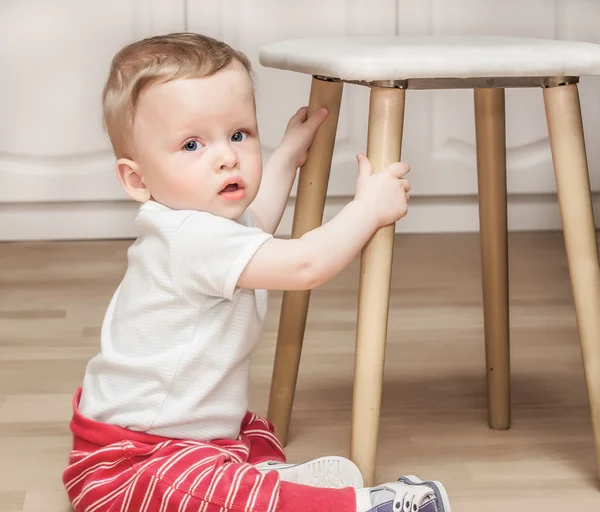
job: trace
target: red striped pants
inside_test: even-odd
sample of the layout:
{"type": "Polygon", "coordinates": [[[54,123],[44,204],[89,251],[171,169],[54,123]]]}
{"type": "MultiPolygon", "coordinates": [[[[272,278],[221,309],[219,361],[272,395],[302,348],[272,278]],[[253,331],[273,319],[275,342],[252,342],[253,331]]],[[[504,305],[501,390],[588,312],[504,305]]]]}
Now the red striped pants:
{"type": "Polygon", "coordinates": [[[74,411],[70,426],[74,435],[73,448],[69,456],[69,463],[63,474],[63,481],[70,501],[76,512],[229,512],[356,512],[355,489],[323,489],[279,481],[277,472],[261,473],[253,465],[268,460],[286,461],[283,449],[274,434],[273,426],[265,419],[249,413],[245,416],[238,440],[217,440],[209,443],[190,440],[171,439],[132,431],[86,418],[79,413],[78,406],[81,393],[80,388],[72,401],[74,411]]]}

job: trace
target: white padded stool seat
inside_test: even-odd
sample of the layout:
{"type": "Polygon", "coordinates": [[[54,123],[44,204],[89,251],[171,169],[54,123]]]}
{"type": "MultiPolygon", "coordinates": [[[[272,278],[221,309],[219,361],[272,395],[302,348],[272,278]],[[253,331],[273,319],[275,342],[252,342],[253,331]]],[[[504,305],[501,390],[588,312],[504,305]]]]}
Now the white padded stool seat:
{"type": "Polygon", "coordinates": [[[502,37],[388,37],[366,36],[356,37],[292,39],[267,45],[261,48],[259,59],[261,64],[267,67],[346,80],[367,81],[432,78],[515,77],[583,76],[600,74],[600,45],[584,42],[502,37]]]}

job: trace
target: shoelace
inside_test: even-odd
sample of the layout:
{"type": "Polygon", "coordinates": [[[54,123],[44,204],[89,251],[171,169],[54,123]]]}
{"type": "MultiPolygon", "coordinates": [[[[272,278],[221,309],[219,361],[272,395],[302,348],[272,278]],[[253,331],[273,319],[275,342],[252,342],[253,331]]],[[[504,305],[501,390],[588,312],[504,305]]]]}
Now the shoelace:
{"type": "Polygon", "coordinates": [[[393,506],[395,512],[418,512],[419,508],[424,502],[425,498],[433,499],[434,496],[430,489],[424,487],[419,489],[415,489],[407,492],[402,496],[396,495],[393,506]]]}

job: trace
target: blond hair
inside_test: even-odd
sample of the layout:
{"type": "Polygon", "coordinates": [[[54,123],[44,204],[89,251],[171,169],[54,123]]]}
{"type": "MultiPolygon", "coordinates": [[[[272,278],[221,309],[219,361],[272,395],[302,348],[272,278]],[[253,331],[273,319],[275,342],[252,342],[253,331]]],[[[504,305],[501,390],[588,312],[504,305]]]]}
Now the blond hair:
{"type": "Polygon", "coordinates": [[[109,76],[104,88],[102,98],[104,126],[109,136],[116,158],[131,157],[128,152],[137,103],[141,92],[151,84],[163,83],[180,78],[194,78],[210,76],[236,62],[242,65],[252,77],[252,65],[244,54],[235,50],[225,43],[204,35],[193,33],[173,33],[144,39],[123,47],[114,57],[111,64],[109,76]]]}

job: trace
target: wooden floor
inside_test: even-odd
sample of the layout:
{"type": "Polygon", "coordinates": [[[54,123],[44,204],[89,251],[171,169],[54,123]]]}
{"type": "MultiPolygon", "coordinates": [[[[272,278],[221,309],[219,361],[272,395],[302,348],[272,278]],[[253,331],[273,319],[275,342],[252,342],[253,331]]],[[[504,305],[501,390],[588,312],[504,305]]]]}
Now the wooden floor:
{"type": "MultiPolygon", "coordinates": [[[[509,432],[492,432],[486,426],[486,414],[478,238],[472,235],[402,236],[396,243],[380,443],[378,478],[387,481],[407,472],[444,481],[451,495],[455,512],[600,510],[600,490],[597,485],[586,393],[563,245],[560,233],[545,234],[513,234],[511,238],[511,278],[513,426],[509,432]]],[[[70,443],[68,428],[72,394],[81,381],[86,362],[97,351],[100,327],[105,307],[124,270],[127,242],[0,244],[0,511],[69,511],[60,480],[70,443]]],[[[328,454],[347,455],[349,435],[358,274],[356,262],[340,276],[313,293],[288,454],[292,462],[328,454]]],[[[281,295],[273,294],[264,339],[253,357],[251,405],[258,413],[265,413],[281,295]]]]}

